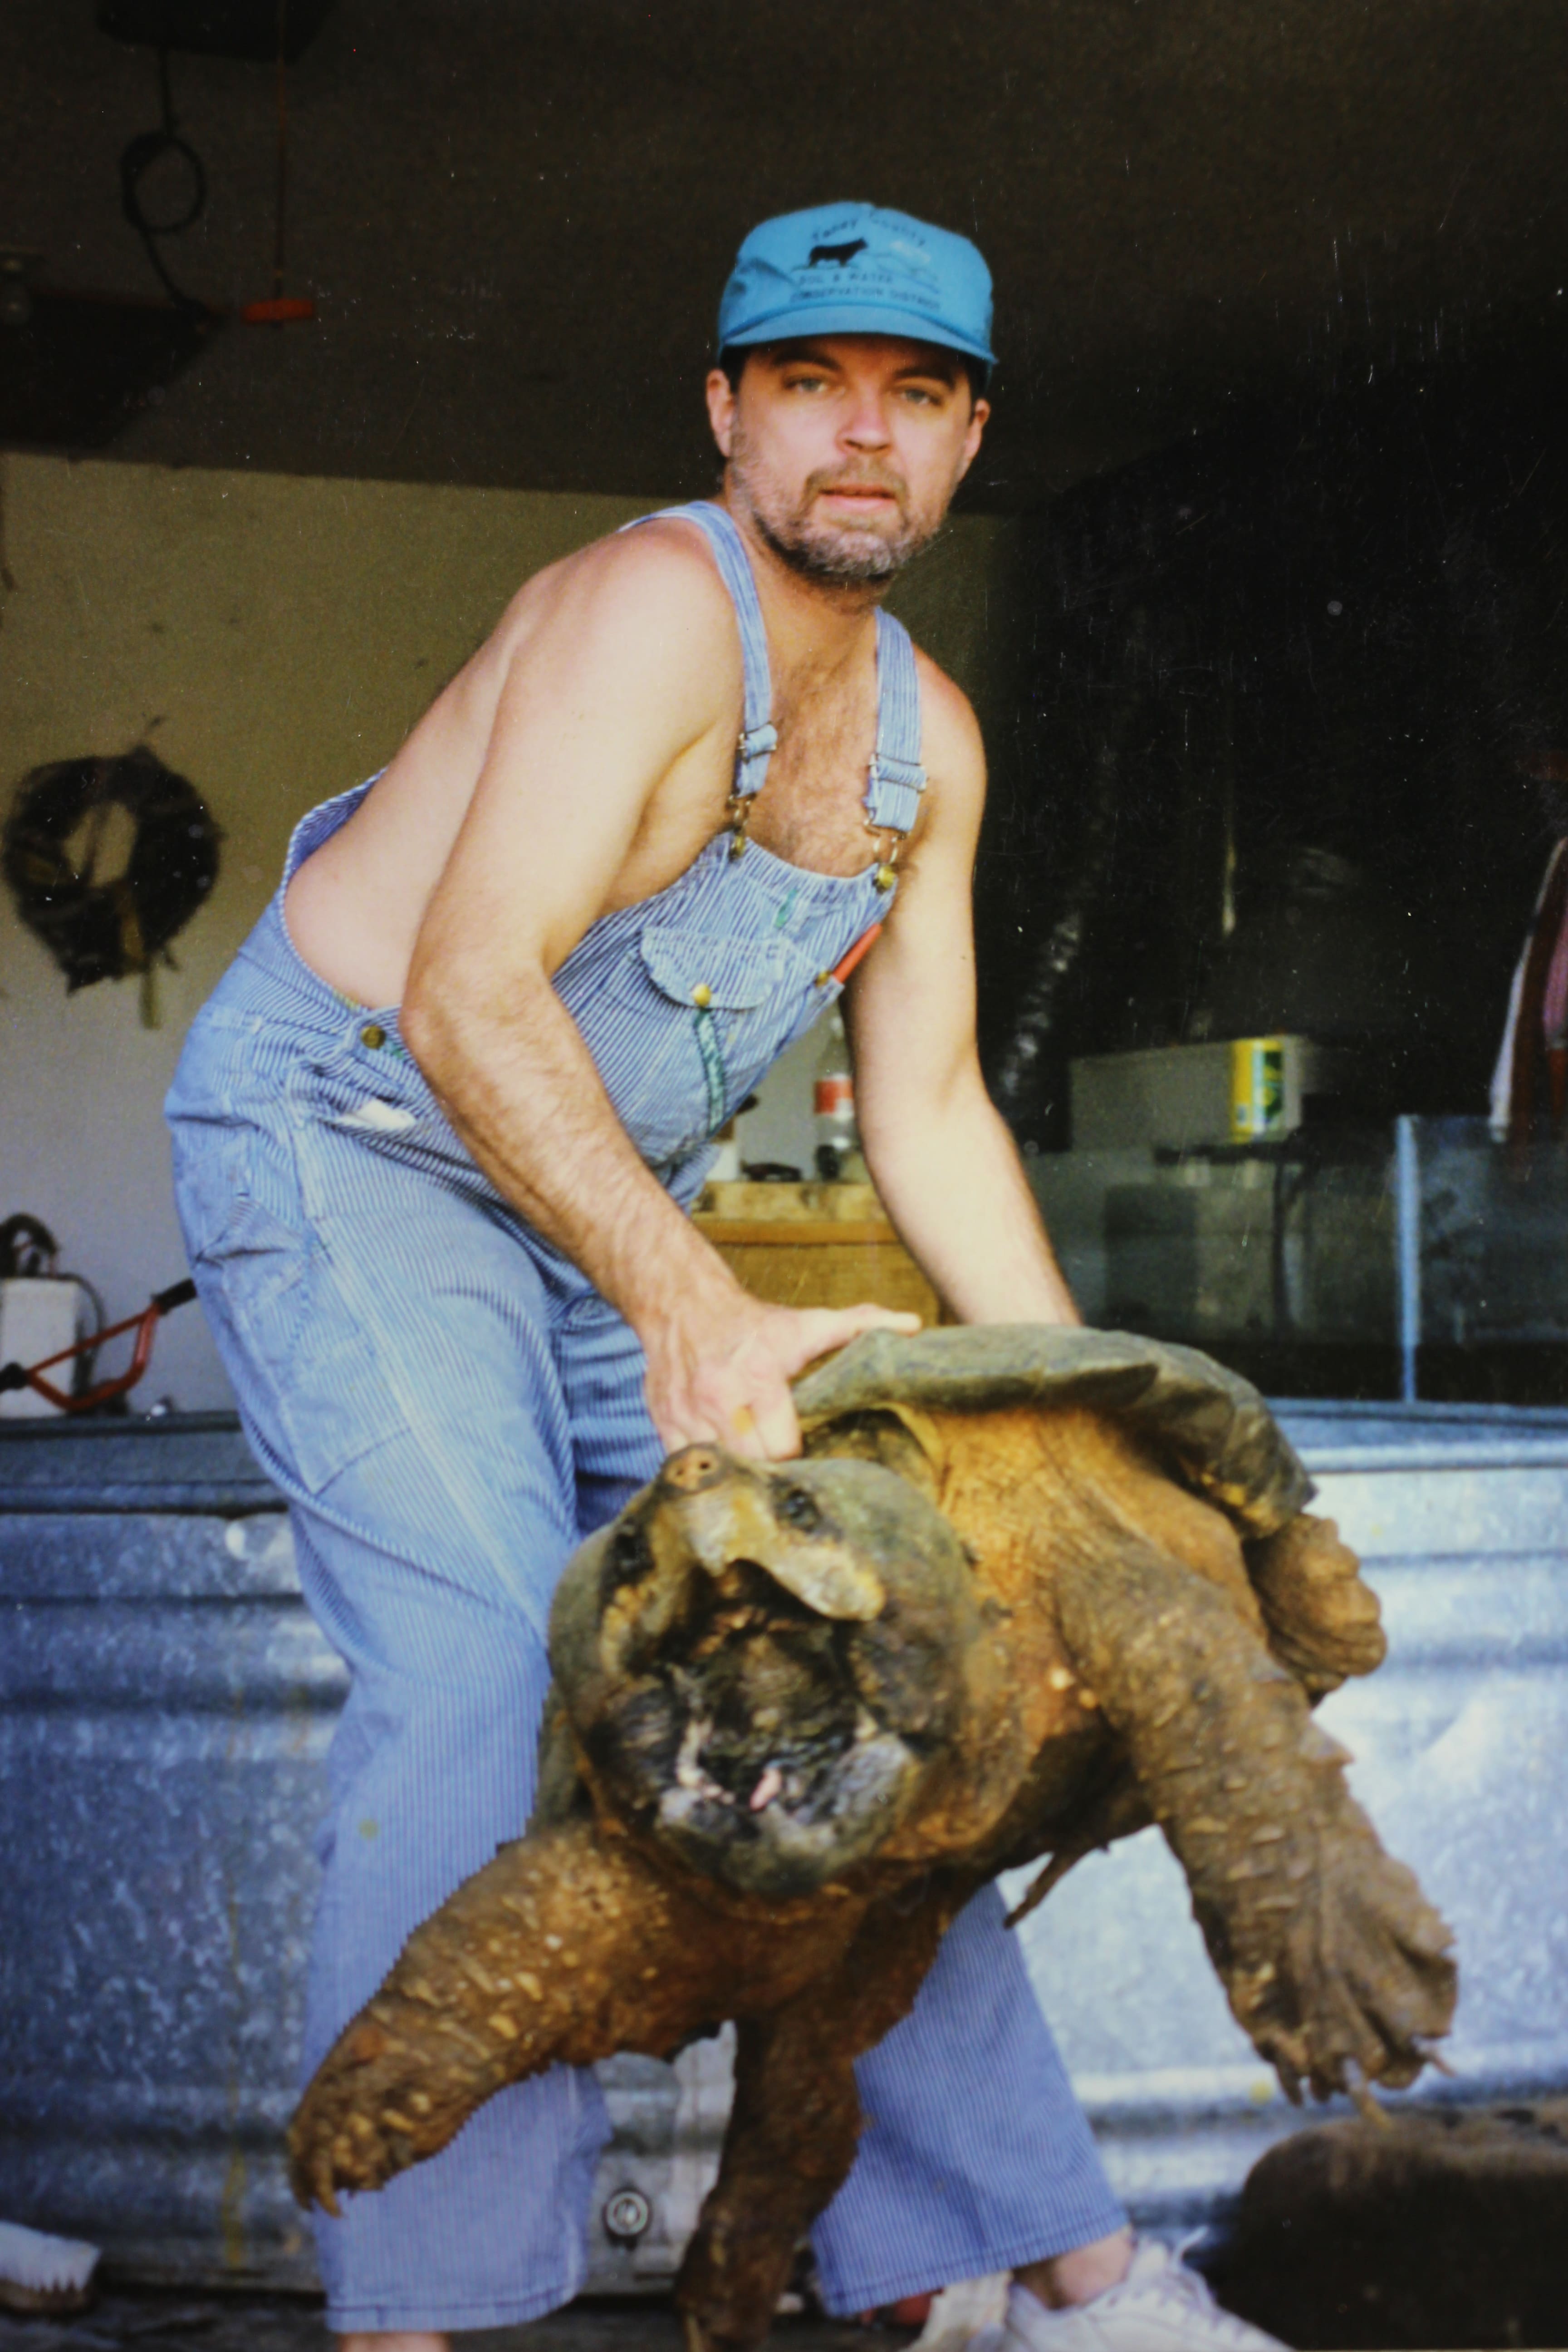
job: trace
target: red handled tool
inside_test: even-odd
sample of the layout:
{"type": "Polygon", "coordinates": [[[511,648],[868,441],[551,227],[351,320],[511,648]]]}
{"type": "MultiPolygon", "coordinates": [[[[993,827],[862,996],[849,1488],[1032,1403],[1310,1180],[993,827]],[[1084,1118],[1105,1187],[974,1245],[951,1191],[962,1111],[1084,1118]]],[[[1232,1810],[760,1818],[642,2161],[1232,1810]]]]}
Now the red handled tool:
{"type": "Polygon", "coordinates": [[[29,1368],[14,1361],[0,1368],[0,1393],[29,1386],[62,1412],[79,1413],[96,1408],[127,1392],[141,1380],[150,1362],[155,1332],[161,1318],[196,1297],[195,1285],[188,1278],[153,1296],[145,1309],[66,1349],[29,1368]],[[136,1334],[130,1364],[122,1373],[100,1381],[79,1395],[68,1394],[44,1376],[55,1367],[95,1352],[107,1341],[132,1330],[136,1334]]]}
{"type": "Polygon", "coordinates": [[[855,941],[828,976],[841,985],[845,984],[880,935],[884,927],[882,921],[877,921],[855,941]]]}
{"type": "Polygon", "coordinates": [[[285,294],[285,230],[287,205],[288,113],[287,109],[287,0],[278,0],[277,15],[275,210],[274,256],[271,296],[242,305],[238,315],[245,323],[276,325],[313,320],[317,311],[311,299],[285,294]]]}

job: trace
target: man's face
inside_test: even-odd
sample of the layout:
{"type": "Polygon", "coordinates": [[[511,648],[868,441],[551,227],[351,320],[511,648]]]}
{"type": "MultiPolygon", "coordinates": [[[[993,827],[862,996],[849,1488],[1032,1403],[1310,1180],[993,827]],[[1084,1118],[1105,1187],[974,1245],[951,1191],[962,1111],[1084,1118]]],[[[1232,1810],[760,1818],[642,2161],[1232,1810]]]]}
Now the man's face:
{"type": "Polygon", "coordinates": [[[708,377],[708,402],[715,438],[726,460],[728,498],[783,560],[806,577],[842,585],[887,581],[931,538],[979,446],[989,405],[972,397],[969,377],[959,356],[935,346],[878,335],[843,335],[763,347],[751,353],[736,393],[718,368],[708,377]]]}

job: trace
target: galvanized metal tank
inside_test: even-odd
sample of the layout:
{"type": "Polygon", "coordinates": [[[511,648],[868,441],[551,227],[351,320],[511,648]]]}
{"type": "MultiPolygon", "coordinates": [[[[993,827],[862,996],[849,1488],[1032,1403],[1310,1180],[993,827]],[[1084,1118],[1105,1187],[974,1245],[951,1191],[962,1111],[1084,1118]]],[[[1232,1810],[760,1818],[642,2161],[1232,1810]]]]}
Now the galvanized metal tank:
{"type": "MultiPolygon", "coordinates": [[[[300,1604],[285,1515],[229,1417],[0,1430],[0,1847],[6,1871],[0,1926],[0,2215],[94,2238],[138,2277],[309,2284],[310,2241],[284,2185],[279,2141],[293,2095],[322,1757],[346,1678],[300,1604]]],[[[1472,2099],[1568,2087],[1568,1878],[1560,1833],[1568,1791],[1568,1412],[1310,1404],[1282,1414],[1381,1594],[1392,1643],[1388,1666],[1328,1702],[1324,1719],[1356,1754],[1353,1780],[1392,1846],[1413,1864],[1458,1930],[1464,1984],[1450,2084],[1429,2079],[1420,2097],[1472,2099]]],[[[1230,2021],[1191,1920],[1181,1874],[1153,1832],[1082,1864],[1023,1929],[1032,1971],[1121,2191],[1142,2221],[1161,2227],[1215,2217],[1260,2149],[1300,2121],[1230,2021]]],[[[626,2057],[604,2068],[616,2128],[595,2196],[593,2284],[602,2290],[658,2284],[671,2272],[710,2173],[727,2105],[728,2050],[710,2042],[669,2067],[626,2057]]]]}
{"type": "MultiPolygon", "coordinates": [[[[1503,1408],[1309,1402],[1278,1409],[1319,1486],[1313,1509],[1336,1519],[1381,1598],[1390,1649],[1384,1667],[1327,1700],[1320,1719],[1352,1752],[1351,1783],[1391,1849],[1412,1865],[1456,1932],[1462,1986],[1447,2082],[1429,2073],[1408,2098],[1421,2103],[1523,2098],[1568,2088],[1568,1412],[1503,1408]]],[[[1192,1920],[1184,1878],[1156,1831],[1082,1864],[1023,1928],[1033,1976],[1120,2191],[1142,2221],[1169,2227],[1215,2219],[1268,2144],[1312,2117],[1291,2108],[1230,2017],[1192,1920]]]]}
{"type": "Polygon", "coordinates": [[[0,1848],[5,1862],[0,1938],[0,2213],[97,2240],[137,2276],[311,2284],[314,2261],[279,2166],[279,2135],[291,2104],[324,1751],[348,1677],[302,1608],[281,1498],[258,1471],[231,1414],[153,1422],[14,1425],[0,1433],[0,1848]]]}

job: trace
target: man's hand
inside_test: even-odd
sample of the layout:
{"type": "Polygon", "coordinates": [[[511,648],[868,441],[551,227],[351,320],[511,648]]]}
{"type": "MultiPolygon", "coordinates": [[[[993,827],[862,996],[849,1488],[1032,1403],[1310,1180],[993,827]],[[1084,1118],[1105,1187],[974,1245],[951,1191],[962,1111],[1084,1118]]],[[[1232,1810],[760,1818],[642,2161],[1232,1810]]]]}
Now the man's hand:
{"type": "Polygon", "coordinates": [[[913,1333],[921,1328],[920,1317],[866,1304],[845,1309],[797,1310],[764,1303],[735,1286],[731,1296],[707,1297],[688,1309],[662,1316],[642,1333],[647,1360],[647,1394],[651,1414],[661,1439],[671,1451],[692,1443],[717,1443],[734,1454],[766,1460],[790,1458],[800,1452],[800,1431],[788,1382],[811,1361],[873,1327],[913,1333]]]}

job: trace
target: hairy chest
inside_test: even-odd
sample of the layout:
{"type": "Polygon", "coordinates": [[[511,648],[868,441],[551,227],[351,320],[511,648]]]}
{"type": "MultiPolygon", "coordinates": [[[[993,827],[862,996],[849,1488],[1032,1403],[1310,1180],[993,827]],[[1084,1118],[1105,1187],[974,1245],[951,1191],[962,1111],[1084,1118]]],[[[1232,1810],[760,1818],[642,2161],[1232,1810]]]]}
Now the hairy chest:
{"type": "MultiPolygon", "coordinates": [[[[867,823],[868,768],[878,732],[875,668],[859,678],[779,689],[773,715],[778,739],[763,785],[745,814],[747,837],[781,858],[807,870],[842,877],[857,875],[887,853],[887,835],[871,833],[867,823]]],[[[661,782],[607,906],[612,908],[650,896],[683,870],[703,844],[728,823],[728,803],[735,776],[736,728],[719,730],[679,761],[661,782]]]]}
{"type": "Polygon", "coordinates": [[[878,852],[878,841],[868,829],[866,801],[868,768],[876,736],[875,696],[858,679],[851,687],[781,695],[774,712],[779,741],[748,824],[752,837],[791,862],[829,872],[852,873],[866,866],[878,852]]]}

